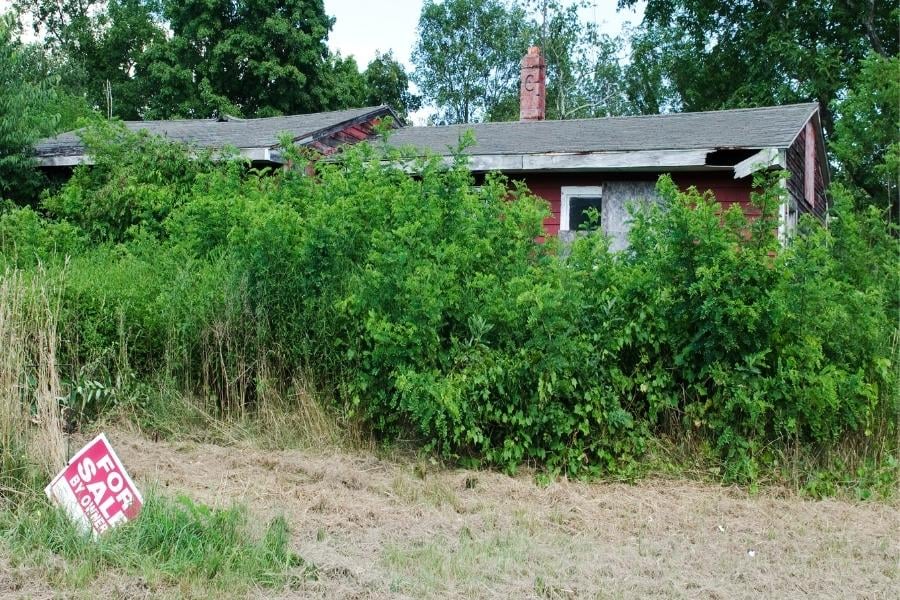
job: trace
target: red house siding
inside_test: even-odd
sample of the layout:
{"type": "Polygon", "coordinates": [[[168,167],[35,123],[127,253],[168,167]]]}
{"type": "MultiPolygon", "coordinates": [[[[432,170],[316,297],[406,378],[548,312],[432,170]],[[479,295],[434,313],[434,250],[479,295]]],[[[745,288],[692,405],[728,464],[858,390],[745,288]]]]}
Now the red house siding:
{"type": "MultiPolygon", "coordinates": [[[[656,181],[660,175],[655,173],[535,173],[510,176],[514,179],[524,181],[532,192],[550,203],[551,216],[544,221],[544,228],[548,234],[555,235],[559,233],[561,190],[562,186],[599,186],[608,181],[656,181]]],[[[726,210],[735,204],[739,204],[750,217],[759,213],[750,203],[750,195],[752,188],[751,177],[735,180],[730,172],[716,173],[672,173],[674,182],[683,190],[695,185],[700,192],[711,191],[726,210]]]]}
{"type": "Polygon", "coordinates": [[[808,135],[800,134],[787,151],[787,167],[790,175],[787,181],[788,190],[802,212],[810,212],[817,216],[820,220],[824,220],[827,213],[827,199],[822,166],[816,158],[814,145],[817,136],[812,135],[813,147],[807,148],[808,135]],[[807,172],[808,158],[807,153],[812,155],[813,164],[809,165],[814,174],[814,182],[807,181],[807,172]],[[807,185],[811,185],[815,200],[811,206],[807,199],[807,185]]]}

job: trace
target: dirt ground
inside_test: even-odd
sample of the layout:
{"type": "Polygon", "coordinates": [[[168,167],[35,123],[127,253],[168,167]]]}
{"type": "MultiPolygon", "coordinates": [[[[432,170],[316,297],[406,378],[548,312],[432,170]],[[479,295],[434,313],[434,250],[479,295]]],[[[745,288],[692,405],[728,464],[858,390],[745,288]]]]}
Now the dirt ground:
{"type": "MultiPolygon", "coordinates": [[[[115,432],[109,438],[140,487],[156,486],[164,494],[182,493],[213,506],[244,502],[261,521],[283,514],[291,525],[295,552],[317,567],[318,579],[297,578],[288,590],[258,590],[258,597],[315,598],[896,598],[900,593],[900,509],[884,504],[805,500],[773,489],[752,497],[744,490],[679,481],[653,480],[632,485],[559,482],[540,487],[530,476],[509,477],[495,472],[450,470],[408,462],[393,462],[358,454],[258,450],[187,443],[153,442],[131,433],[115,432]]],[[[28,573],[9,569],[0,578],[0,596],[54,597],[53,592],[21,581],[28,573]]],[[[137,597],[150,595],[138,582],[118,582],[90,592],[93,596],[137,597]]]]}

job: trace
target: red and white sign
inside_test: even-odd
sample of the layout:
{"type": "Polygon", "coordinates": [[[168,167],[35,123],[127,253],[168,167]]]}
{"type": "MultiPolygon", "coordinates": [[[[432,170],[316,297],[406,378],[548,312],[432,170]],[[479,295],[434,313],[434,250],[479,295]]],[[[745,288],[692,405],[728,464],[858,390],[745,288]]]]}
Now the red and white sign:
{"type": "Polygon", "coordinates": [[[114,527],[135,519],[143,506],[143,498],[124,468],[104,434],[100,434],[77,453],[63,470],[45,489],[48,498],[65,509],[70,518],[86,532],[90,530],[95,538],[114,527]]]}

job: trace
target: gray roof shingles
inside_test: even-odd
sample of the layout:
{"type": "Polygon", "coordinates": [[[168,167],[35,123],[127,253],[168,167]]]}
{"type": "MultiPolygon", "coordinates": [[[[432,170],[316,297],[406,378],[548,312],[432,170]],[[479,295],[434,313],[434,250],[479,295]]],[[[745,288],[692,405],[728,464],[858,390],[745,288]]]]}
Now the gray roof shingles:
{"type": "MultiPolygon", "coordinates": [[[[154,135],[159,135],[169,139],[202,147],[216,149],[231,146],[238,148],[273,148],[279,146],[279,137],[284,133],[289,133],[295,140],[371,114],[390,111],[386,107],[380,106],[300,115],[252,119],[227,118],[229,120],[205,119],[154,121],[129,121],[124,124],[132,131],[145,130],[154,135]]],[[[76,156],[84,153],[84,147],[76,132],[69,132],[40,141],[34,149],[39,157],[58,156],[76,156]]]]}
{"type": "MultiPolygon", "coordinates": [[[[782,106],[689,113],[558,121],[508,122],[401,128],[391,134],[390,143],[395,146],[407,146],[439,154],[449,154],[448,148],[455,147],[464,131],[473,130],[477,144],[466,151],[471,154],[488,155],[611,152],[618,151],[788,147],[817,108],[815,103],[782,106]]],[[[154,134],[201,147],[272,148],[279,146],[279,135],[286,132],[298,139],[380,111],[391,112],[387,107],[382,106],[291,116],[255,119],[143,121],[125,123],[130,130],[146,130],[154,134]]],[[[83,155],[84,148],[75,131],[40,141],[35,147],[38,157],[83,155]]]]}
{"type": "Polygon", "coordinates": [[[439,154],[448,154],[448,147],[456,147],[460,136],[467,130],[472,130],[477,144],[466,151],[471,154],[487,155],[608,152],[644,150],[687,150],[691,149],[788,147],[817,108],[815,103],[771,107],[658,115],[558,121],[482,123],[433,127],[409,127],[393,131],[388,141],[399,148],[408,146],[439,154]]]}

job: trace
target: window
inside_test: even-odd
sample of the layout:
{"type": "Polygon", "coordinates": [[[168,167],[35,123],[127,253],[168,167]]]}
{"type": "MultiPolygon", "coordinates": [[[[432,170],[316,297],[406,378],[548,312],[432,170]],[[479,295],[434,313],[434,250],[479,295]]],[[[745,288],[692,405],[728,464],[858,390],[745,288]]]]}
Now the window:
{"type": "Polygon", "coordinates": [[[582,186],[577,187],[561,187],[561,202],[560,231],[577,231],[587,229],[599,229],[602,221],[602,188],[598,186],[582,186]],[[592,209],[596,211],[599,217],[597,220],[592,220],[591,215],[592,209]]]}

